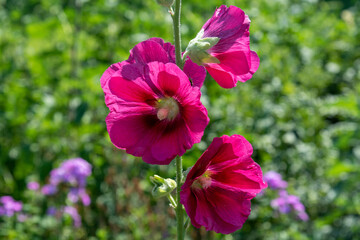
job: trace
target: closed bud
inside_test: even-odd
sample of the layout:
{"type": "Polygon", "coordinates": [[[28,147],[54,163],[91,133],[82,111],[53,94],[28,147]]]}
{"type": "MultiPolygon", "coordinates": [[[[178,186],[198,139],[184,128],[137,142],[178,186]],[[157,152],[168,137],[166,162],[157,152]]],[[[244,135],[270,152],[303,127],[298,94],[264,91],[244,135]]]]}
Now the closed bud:
{"type": "Polygon", "coordinates": [[[174,1],[175,0],[156,0],[159,5],[169,8],[173,5],[174,1]]]}
{"type": "Polygon", "coordinates": [[[206,51],[215,45],[219,42],[220,38],[216,37],[210,37],[202,38],[204,33],[203,29],[197,34],[196,38],[192,39],[187,47],[184,55],[186,55],[190,57],[192,61],[199,65],[203,65],[209,63],[220,63],[220,61],[215,57],[210,54],[206,51]]]}
{"type": "Polygon", "coordinates": [[[154,198],[158,198],[166,196],[172,192],[176,187],[177,186],[175,181],[174,180],[169,178],[165,179],[157,175],[155,175],[150,177],[151,182],[155,185],[152,191],[152,194],[154,198]]]}

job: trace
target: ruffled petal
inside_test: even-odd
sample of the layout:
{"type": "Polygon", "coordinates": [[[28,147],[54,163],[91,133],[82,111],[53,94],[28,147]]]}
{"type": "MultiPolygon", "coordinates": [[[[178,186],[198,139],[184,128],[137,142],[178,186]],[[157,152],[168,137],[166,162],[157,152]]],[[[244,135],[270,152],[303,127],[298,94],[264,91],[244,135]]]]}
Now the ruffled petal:
{"type": "Polygon", "coordinates": [[[231,5],[228,9],[225,5],[221,5],[215,12],[211,19],[206,22],[203,27],[204,33],[203,38],[208,37],[212,37],[227,38],[231,36],[238,31],[241,26],[242,25],[238,23],[243,23],[245,18],[245,13],[239,8],[231,5]]]}
{"type": "Polygon", "coordinates": [[[148,40],[141,42],[135,46],[131,51],[130,49],[130,55],[128,61],[128,62],[133,63],[139,63],[144,64],[149,63],[155,61],[166,63],[169,62],[168,54],[167,53],[162,46],[157,42],[151,40],[148,40]]]}
{"type": "Polygon", "coordinates": [[[204,82],[206,75],[206,71],[204,67],[202,66],[197,65],[196,63],[192,62],[190,58],[187,58],[185,62],[183,70],[192,82],[192,85],[197,87],[201,88],[204,82]]]}
{"type": "Polygon", "coordinates": [[[249,199],[244,198],[244,194],[242,192],[228,191],[222,188],[214,183],[213,182],[210,188],[206,189],[206,197],[211,204],[214,210],[223,220],[235,226],[240,229],[250,214],[251,210],[251,203],[249,199]]]}
{"type": "Polygon", "coordinates": [[[239,227],[227,222],[222,219],[214,209],[213,207],[207,198],[206,192],[205,191],[200,189],[201,190],[195,191],[194,190],[195,197],[196,195],[197,205],[196,212],[194,220],[200,225],[205,226],[206,230],[208,231],[212,230],[218,233],[228,234],[233,232],[240,228],[239,227]]]}

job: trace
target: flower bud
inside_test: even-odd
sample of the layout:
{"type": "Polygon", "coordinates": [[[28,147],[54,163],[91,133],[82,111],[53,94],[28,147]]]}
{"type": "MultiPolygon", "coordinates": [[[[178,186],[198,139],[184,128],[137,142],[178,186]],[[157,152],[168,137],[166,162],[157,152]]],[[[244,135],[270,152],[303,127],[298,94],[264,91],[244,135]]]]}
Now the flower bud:
{"type": "Polygon", "coordinates": [[[220,61],[215,57],[210,54],[206,51],[215,45],[219,42],[220,38],[216,37],[210,37],[202,38],[203,34],[204,34],[204,30],[202,29],[197,35],[196,37],[189,42],[189,44],[186,49],[185,54],[189,56],[193,62],[194,62],[199,65],[203,65],[207,63],[220,63],[220,61]]]}
{"type": "Polygon", "coordinates": [[[159,5],[169,8],[173,5],[174,1],[175,0],[156,0],[159,5]]]}
{"type": "Polygon", "coordinates": [[[176,182],[173,180],[169,178],[165,179],[157,175],[155,175],[150,177],[151,182],[155,185],[152,191],[152,194],[154,198],[158,198],[163,197],[171,193],[176,187],[176,182]]]}

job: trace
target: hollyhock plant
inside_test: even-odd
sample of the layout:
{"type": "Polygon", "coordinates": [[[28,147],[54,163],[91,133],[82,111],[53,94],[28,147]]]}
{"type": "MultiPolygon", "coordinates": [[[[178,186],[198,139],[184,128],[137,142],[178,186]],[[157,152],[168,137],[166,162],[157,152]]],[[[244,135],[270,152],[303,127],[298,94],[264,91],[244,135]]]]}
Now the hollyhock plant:
{"type": "Polygon", "coordinates": [[[248,217],[250,213],[250,200],[256,196],[261,190],[267,187],[267,183],[263,182],[261,169],[259,165],[253,161],[251,157],[253,150],[251,145],[243,136],[237,135],[231,136],[223,136],[219,138],[215,138],[208,148],[191,169],[188,174],[185,182],[181,188],[180,200],[189,216],[193,225],[198,228],[205,225],[206,230],[212,230],[218,233],[229,234],[241,228],[248,217]]]}
{"type": "Polygon", "coordinates": [[[101,80],[105,96],[105,100],[110,112],[106,119],[107,127],[112,142],[117,148],[125,149],[127,153],[140,157],[147,163],[164,165],[170,163],[177,155],[181,156],[196,143],[200,142],[203,132],[209,121],[206,109],[200,102],[201,93],[199,87],[192,87],[186,74],[173,63],[165,63],[157,61],[153,61],[146,64],[123,64],[117,65],[117,71],[110,75],[105,72],[101,80]]]}
{"type": "Polygon", "coordinates": [[[189,44],[184,55],[188,55],[196,63],[204,66],[209,73],[220,86],[224,88],[231,88],[235,87],[238,81],[244,82],[252,78],[252,76],[258,69],[260,61],[256,52],[250,50],[249,33],[250,19],[240,8],[233,6],[227,7],[223,5],[216,10],[214,14],[204,25],[196,37],[189,44]]]}

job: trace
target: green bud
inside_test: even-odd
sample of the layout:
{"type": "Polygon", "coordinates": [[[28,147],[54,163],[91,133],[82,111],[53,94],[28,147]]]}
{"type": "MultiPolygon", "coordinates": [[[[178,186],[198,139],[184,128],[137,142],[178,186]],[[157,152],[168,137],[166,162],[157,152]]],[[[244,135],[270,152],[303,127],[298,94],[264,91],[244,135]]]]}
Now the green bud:
{"type": "Polygon", "coordinates": [[[219,42],[220,38],[214,37],[201,38],[203,37],[204,32],[203,28],[197,35],[195,38],[190,41],[188,46],[187,47],[185,52],[184,57],[186,57],[186,55],[190,57],[192,61],[199,65],[203,65],[209,63],[220,63],[220,62],[217,58],[210,55],[207,51],[209,49],[215,45],[219,42]]]}
{"type": "Polygon", "coordinates": [[[169,8],[173,5],[174,1],[175,0],[156,0],[159,5],[169,8]]]}
{"type": "Polygon", "coordinates": [[[158,198],[166,196],[172,192],[176,187],[177,186],[175,181],[174,180],[169,178],[165,179],[157,175],[155,175],[150,177],[151,182],[155,185],[152,191],[152,194],[154,198],[158,198]]]}

